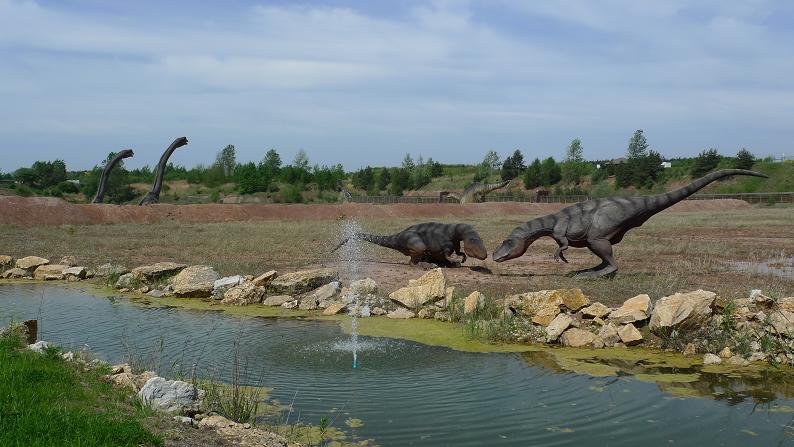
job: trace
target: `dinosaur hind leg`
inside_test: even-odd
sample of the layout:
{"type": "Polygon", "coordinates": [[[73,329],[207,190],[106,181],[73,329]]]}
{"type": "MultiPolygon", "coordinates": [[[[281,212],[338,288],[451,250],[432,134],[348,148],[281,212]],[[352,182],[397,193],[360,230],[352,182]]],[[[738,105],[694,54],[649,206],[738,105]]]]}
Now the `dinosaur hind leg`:
{"type": "Polygon", "coordinates": [[[574,272],[573,278],[577,279],[592,278],[613,274],[617,272],[618,268],[613,256],[612,244],[607,239],[595,239],[588,242],[588,248],[603,261],[597,266],[592,268],[574,272]]]}

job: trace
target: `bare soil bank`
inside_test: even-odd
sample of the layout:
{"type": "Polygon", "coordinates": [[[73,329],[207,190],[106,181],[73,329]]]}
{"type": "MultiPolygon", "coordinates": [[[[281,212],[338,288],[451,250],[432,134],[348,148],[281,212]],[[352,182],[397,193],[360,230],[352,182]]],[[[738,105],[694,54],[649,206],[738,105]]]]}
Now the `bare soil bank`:
{"type": "MultiPolygon", "coordinates": [[[[216,222],[262,220],[331,220],[345,218],[369,219],[374,218],[415,218],[427,219],[445,217],[479,217],[515,215],[536,216],[555,212],[567,206],[566,204],[546,204],[507,202],[496,202],[464,205],[456,204],[390,204],[386,205],[360,204],[257,204],[234,205],[220,204],[180,205],[161,204],[152,206],[72,204],[58,198],[5,196],[0,198],[0,224],[29,226],[48,225],[87,225],[125,223],[154,223],[166,221],[195,222],[216,222]]],[[[684,201],[670,209],[678,212],[701,211],[720,211],[750,209],[750,205],[741,200],[711,200],[707,201],[684,201]]]]}

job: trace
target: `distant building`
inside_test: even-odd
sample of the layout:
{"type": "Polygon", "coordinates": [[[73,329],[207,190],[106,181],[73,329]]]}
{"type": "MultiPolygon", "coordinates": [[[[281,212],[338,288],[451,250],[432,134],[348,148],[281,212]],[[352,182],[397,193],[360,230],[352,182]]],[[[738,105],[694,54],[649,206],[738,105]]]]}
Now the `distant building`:
{"type": "Polygon", "coordinates": [[[672,167],[672,163],[669,161],[664,161],[661,163],[661,167],[665,169],[670,168],[672,167]]]}
{"type": "Polygon", "coordinates": [[[80,185],[80,180],[78,179],[69,179],[65,181],[72,183],[76,185],[80,185]]]}

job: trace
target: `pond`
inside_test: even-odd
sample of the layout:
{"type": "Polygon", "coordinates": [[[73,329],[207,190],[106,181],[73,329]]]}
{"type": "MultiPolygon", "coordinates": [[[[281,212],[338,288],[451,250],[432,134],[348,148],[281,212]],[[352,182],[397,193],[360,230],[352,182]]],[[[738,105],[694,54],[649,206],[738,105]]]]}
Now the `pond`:
{"type": "MultiPolygon", "coordinates": [[[[39,318],[40,338],[54,342],[71,351],[86,347],[109,362],[124,362],[130,355],[157,368],[165,376],[188,372],[194,363],[201,372],[228,380],[235,354],[242,361],[246,383],[273,388],[270,397],[284,403],[294,402],[292,418],[316,424],[322,416],[338,417],[334,425],[362,439],[373,439],[382,446],[581,445],[635,446],[640,445],[794,445],[794,402],[790,374],[762,375],[750,379],[672,369],[656,383],[643,376],[596,377],[564,371],[542,353],[471,353],[390,338],[361,337],[357,369],[353,369],[349,338],[338,321],[230,316],[222,313],[133,305],[127,299],[99,297],[77,288],[42,284],[0,284],[0,325],[31,318],[39,318]],[[364,424],[350,429],[343,422],[348,418],[360,419],[364,424]]],[[[638,365],[624,365],[622,372],[638,365]]]]}

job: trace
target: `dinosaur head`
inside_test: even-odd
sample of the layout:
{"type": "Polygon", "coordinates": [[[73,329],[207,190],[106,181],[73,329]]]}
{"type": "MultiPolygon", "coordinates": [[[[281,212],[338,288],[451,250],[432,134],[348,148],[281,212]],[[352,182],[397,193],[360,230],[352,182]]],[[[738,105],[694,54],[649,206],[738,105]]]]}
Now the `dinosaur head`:
{"type": "Polygon", "coordinates": [[[497,262],[502,262],[522,256],[527,250],[530,244],[526,239],[513,237],[511,236],[504,240],[496,250],[492,253],[493,260],[497,262]]]}
{"type": "Polygon", "coordinates": [[[118,154],[122,160],[123,159],[129,158],[134,156],[134,153],[132,149],[123,149],[125,150],[121,150],[118,154]]]}
{"type": "Polygon", "coordinates": [[[466,255],[480,260],[485,260],[488,255],[487,249],[479,234],[470,225],[463,225],[460,229],[460,238],[464,245],[464,251],[466,255]]]}

